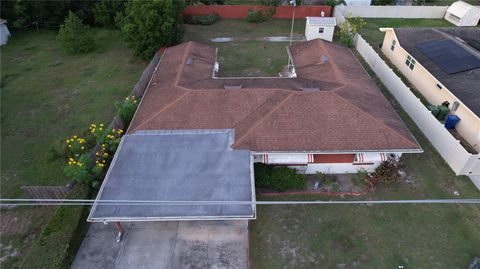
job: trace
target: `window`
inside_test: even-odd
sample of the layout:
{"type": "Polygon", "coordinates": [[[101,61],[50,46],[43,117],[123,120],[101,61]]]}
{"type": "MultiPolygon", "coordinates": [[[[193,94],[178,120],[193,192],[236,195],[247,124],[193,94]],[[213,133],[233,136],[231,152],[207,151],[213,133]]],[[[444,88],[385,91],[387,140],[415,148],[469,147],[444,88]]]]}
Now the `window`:
{"type": "Polygon", "coordinates": [[[324,28],[322,27],[319,28],[319,33],[324,33],[324,28]]]}
{"type": "Polygon", "coordinates": [[[396,43],[397,43],[396,40],[392,40],[391,48],[390,46],[391,51],[394,51],[396,43]]]}
{"type": "Polygon", "coordinates": [[[410,55],[408,55],[405,63],[411,70],[413,70],[416,62],[410,55]]]}

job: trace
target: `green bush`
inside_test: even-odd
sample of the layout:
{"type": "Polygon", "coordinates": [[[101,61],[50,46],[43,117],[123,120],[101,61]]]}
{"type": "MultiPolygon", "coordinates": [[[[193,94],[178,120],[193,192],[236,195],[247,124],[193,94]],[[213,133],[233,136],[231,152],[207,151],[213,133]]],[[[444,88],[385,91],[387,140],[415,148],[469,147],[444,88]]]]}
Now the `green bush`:
{"type": "Polygon", "coordinates": [[[89,31],[89,27],[82,24],[80,19],[72,12],[69,12],[69,15],[66,19],[64,24],[60,26],[59,32],[57,38],[60,45],[63,50],[68,53],[85,53],[93,50],[95,46],[95,43],[92,35],[89,31]]]}
{"type": "Polygon", "coordinates": [[[256,187],[269,189],[277,191],[283,191],[297,189],[303,189],[305,185],[304,175],[298,174],[296,170],[286,167],[276,167],[260,163],[255,163],[255,183],[256,187]]]}
{"type": "Polygon", "coordinates": [[[127,127],[129,125],[137,109],[138,105],[138,103],[135,97],[136,96],[131,96],[122,101],[118,101],[115,103],[115,107],[118,114],[123,121],[123,122],[127,127]]]}
{"type": "Polygon", "coordinates": [[[190,24],[197,25],[195,24],[206,25],[210,25],[215,23],[220,20],[220,16],[216,13],[209,13],[211,14],[200,16],[186,16],[185,19],[185,23],[190,24]]]}
{"type": "Polygon", "coordinates": [[[352,177],[352,182],[353,180],[354,185],[359,186],[368,186],[368,172],[364,169],[363,168],[358,170],[357,175],[356,175],[352,177]]]}
{"type": "MultiPolygon", "coordinates": [[[[71,206],[63,205],[58,207],[38,237],[34,241],[20,268],[39,269],[47,268],[52,269],[69,268],[84,237],[87,226],[86,220],[88,212],[88,206],[71,206]]],[[[89,199],[89,190],[83,184],[77,184],[70,192],[67,199],[89,199]]]]}
{"type": "Polygon", "coordinates": [[[265,13],[261,10],[249,10],[247,14],[246,20],[249,22],[254,23],[258,23],[266,21],[268,18],[265,13]]]}
{"type": "Polygon", "coordinates": [[[332,174],[326,174],[322,172],[317,172],[316,174],[322,184],[329,186],[330,186],[336,182],[337,180],[336,176],[332,174]]]}
{"type": "Polygon", "coordinates": [[[339,30],[340,42],[345,45],[349,47],[353,47],[353,40],[355,36],[359,31],[362,28],[366,25],[366,23],[362,18],[358,17],[351,17],[350,15],[346,17],[344,22],[339,26],[339,30]]]}
{"type": "Polygon", "coordinates": [[[327,5],[332,7],[333,8],[338,5],[343,4],[345,4],[345,1],[343,0],[326,0],[324,3],[324,5],[327,5]]]}
{"type": "Polygon", "coordinates": [[[116,23],[121,29],[125,40],[128,46],[133,49],[134,53],[146,60],[150,60],[159,48],[165,46],[170,46],[181,42],[183,37],[182,21],[183,21],[182,15],[185,5],[184,0],[159,0],[153,1],[135,0],[127,1],[124,14],[120,14],[116,16],[116,23]]]}
{"type": "Polygon", "coordinates": [[[94,17],[95,23],[100,25],[110,27],[115,26],[115,18],[117,14],[122,13],[125,7],[126,0],[101,0],[95,4],[93,10],[94,17]]]}

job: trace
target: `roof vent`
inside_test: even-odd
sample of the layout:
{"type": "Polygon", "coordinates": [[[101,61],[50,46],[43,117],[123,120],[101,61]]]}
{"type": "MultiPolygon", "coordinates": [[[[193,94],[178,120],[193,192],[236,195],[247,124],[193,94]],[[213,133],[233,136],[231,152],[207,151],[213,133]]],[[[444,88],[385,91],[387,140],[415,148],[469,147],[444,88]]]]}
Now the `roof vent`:
{"type": "Polygon", "coordinates": [[[192,57],[188,57],[186,61],[186,64],[190,66],[194,65],[193,64],[193,58],[192,57]]]}
{"type": "Polygon", "coordinates": [[[326,55],[322,55],[321,57],[322,63],[328,63],[329,59],[330,58],[326,55]]]}
{"type": "Polygon", "coordinates": [[[320,92],[320,89],[318,88],[302,88],[302,91],[307,92],[311,92],[309,93],[314,92],[320,92]]]}
{"type": "Polygon", "coordinates": [[[224,89],[229,90],[237,90],[242,89],[242,85],[224,85],[224,89]]]}

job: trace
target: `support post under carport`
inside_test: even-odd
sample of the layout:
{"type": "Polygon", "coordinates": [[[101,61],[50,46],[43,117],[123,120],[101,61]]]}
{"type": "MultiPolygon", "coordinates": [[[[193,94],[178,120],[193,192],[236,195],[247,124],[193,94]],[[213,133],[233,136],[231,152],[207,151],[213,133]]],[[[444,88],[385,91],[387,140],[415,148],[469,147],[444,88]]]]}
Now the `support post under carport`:
{"type": "Polygon", "coordinates": [[[116,229],[117,227],[118,234],[116,240],[118,242],[120,242],[122,239],[124,232],[124,230],[120,222],[114,222],[116,229]]]}

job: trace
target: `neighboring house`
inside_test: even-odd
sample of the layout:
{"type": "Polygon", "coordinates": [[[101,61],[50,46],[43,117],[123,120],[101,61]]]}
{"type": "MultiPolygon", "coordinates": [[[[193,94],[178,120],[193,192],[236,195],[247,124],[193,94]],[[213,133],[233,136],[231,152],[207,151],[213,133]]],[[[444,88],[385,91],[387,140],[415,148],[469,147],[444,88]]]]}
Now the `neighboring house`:
{"type": "Polygon", "coordinates": [[[334,17],[307,17],[306,19],[305,36],[307,41],[318,38],[332,42],[333,39],[335,26],[336,26],[336,21],[334,17]]]}
{"type": "Polygon", "coordinates": [[[0,19],[0,45],[4,45],[7,44],[8,40],[11,34],[10,33],[7,26],[7,21],[3,19],[0,19]]]}
{"type": "Polygon", "coordinates": [[[444,19],[452,23],[457,26],[477,26],[480,19],[480,9],[477,7],[471,5],[462,1],[457,1],[452,4],[447,10],[445,14],[444,19]]]}
{"type": "Polygon", "coordinates": [[[438,105],[447,100],[450,104],[451,112],[461,119],[455,128],[458,132],[476,151],[480,151],[480,34],[480,28],[464,28],[384,28],[380,30],[386,32],[382,47],[382,51],[389,59],[429,102],[438,105]]]}

